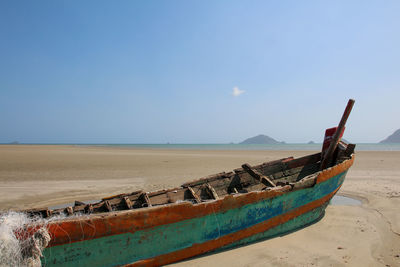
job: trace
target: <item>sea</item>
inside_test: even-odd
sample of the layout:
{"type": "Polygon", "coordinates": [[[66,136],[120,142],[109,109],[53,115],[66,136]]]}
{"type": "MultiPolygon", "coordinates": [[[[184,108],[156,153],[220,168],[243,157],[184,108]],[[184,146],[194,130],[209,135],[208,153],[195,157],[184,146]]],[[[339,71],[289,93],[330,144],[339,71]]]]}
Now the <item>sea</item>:
{"type": "MultiPolygon", "coordinates": [[[[314,143],[310,144],[300,143],[290,143],[268,144],[236,144],[232,143],[226,144],[177,144],[172,143],[156,144],[147,144],[109,143],[111,144],[103,143],[19,143],[15,145],[65,145],[82,146],[105,147],[118,147],[125,148],[148,149],[182,150],[222,150],[220,151],[229,150],[261,150],[284,151],[319,151],[322,147],[322,143],[314,143]]],[[[400,143],[356,143],[356,151],[400,151],[400,143]]],[[[8,145],[11,143],[0,143],[0,145],[8,145]]]]}
{"type": "MultiPolygon", "coordinates": [[[[88,146],[119,147],[131,148],[154,149],[163,149],[170,150],[168,149],[179,150],[261,150],[284,151],[291,151],[295,150],[302,151],[318,151],[322,149],[322,144],[315,143],[313,144],[294,144],[287,143],[283,144],[77,144],[75,145],[88,146]]],[[[377,143],[360,143],[356,145],[356,151],[400,151],[400,143],[389,144],[377,143]]]]}

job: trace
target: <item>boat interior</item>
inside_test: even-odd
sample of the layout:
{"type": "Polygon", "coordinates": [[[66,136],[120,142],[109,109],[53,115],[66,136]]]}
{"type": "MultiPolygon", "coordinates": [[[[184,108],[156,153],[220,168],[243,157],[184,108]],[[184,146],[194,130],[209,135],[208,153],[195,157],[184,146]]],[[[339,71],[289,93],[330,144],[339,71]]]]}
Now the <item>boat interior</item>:
{"type": "MultiPolygon", "coordinates": [[[[250,192],[268,190],[276,190],[290,184],[292,190],[298,190],[304,188],[314,186],[317,177],[321,170],[321,159],[322,155],[321,152],[295,159],[292,157],[285,158],[252,166],[243,163],[242,167],[229,172],[223,172],[185,183],[179,187],[151,192],[136,191],[131,193],[121,194],[105,198],[95,203],[86,203],[78,201],[64,208],[53,209],[47,208],[25,210],[26,213],[32,216],[39,216],[46,218],[58,215],[64,215],[69,216],[77,214],[87,214],[146,208],[163,205],[170,205],[184,201],[192,202],[195,205],[204,202],[216,200],[223,198],[227,195],[234,194],[244,194],[250,192]]],[[[327,168],[336,165],[351,157],[354,152],[355,144],[347,144],[341,141],[337,147],[333,156],[327,168]]]]}

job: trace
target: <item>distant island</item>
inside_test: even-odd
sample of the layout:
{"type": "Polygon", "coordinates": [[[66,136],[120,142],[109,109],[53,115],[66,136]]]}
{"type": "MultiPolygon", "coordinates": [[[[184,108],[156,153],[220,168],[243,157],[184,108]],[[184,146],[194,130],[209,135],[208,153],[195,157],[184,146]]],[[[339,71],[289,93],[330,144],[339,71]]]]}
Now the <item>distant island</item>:
{"type": "Polygon", "coordinates": [[[397,130],[391,135],[385,139],[380,142],[381,143],[400,143],[400,129],[397,130]]]}
{"type": "Polygon", "coordinates": [[[240,143],[241,144],[282,144],[286,142],[280,142],[268,136],[264,135],[258,135],[247,139],[240,143]]]}
{"type": "Polygon", "coordinates": [[[306,144],[315,144],[315,142],[311,140],[312,141],[310,141],[306,144]]]}

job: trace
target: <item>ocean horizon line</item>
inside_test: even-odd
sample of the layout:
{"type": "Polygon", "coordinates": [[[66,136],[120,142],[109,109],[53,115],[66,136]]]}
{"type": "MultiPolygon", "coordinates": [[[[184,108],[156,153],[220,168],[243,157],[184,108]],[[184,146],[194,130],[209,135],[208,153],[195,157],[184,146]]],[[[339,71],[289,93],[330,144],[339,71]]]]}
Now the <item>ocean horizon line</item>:
{"type": "MultiPolygon", "coordinates": [[[[74,143],[70,142],[60,143],[52,143],[0,143],[0,145],[66,145],[79,146],[118,147],[137,148],[168,149],[198,150],[289,150],[298,150],[317,151],[321,150],[322,143],[289,143],[267,144],[251,144],[229,143],[74,143]]],[[[356,151],[400,151],[400,143],[356,143],[356,151]]]]}

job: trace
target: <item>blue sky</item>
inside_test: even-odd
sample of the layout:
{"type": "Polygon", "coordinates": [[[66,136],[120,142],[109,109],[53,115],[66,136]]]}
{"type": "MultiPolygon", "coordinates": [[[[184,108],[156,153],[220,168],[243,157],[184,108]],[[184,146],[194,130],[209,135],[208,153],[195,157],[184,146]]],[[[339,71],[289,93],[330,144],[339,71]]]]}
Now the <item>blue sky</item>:
{"type": "Polygon", "coordinates": [[[354,142],[379,142],[400,127],[400,1],[0,1],[0,142],[77,143],[216,143],[238,142],[258,134],[266,134],[280,141],[295,142],[321,141],[324,130],[337,124],[349,98],[354,98],[356,103],[347,125],[346,138],[354,142]],[[234,97],[233,92],[235,87],[244,92],[234,97]]]}

